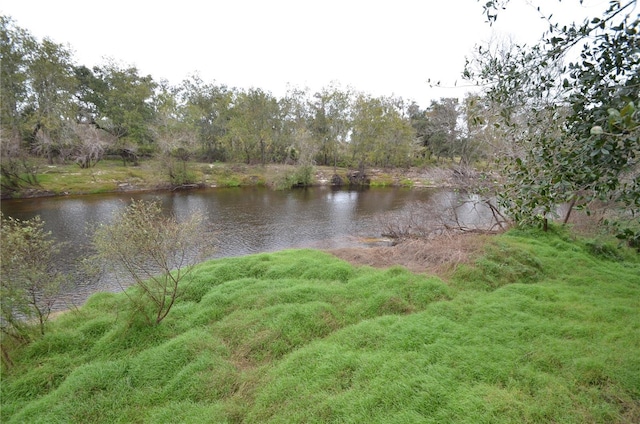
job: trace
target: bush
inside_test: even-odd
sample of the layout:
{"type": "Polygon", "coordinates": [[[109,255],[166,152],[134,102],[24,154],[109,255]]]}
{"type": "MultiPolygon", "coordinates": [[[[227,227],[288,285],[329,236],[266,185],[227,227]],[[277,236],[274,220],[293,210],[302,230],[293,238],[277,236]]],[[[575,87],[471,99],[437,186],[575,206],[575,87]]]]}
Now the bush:
{"type": "Polygon", "coordinates": [[[302,165],[297,167],[294,172],[288,172],[278,179],[275,184],[276,189],[281,190],[288,189],[296,187],[306,187],[311,185],[313,181],[314,171],[313,166],[309,165],[302,165]]]}
{"type": "Polygon", "coordinates": [[[2,277],[0,288],[0,320],[2,333],[17,340],[26,341],[30,338],[31,322],[36,321],[41,335],[45,334],[45,324],[57,299],[62,278],[56,267],[56,255],[62,246],[51,238],[51,233],[44,230],[45,223],[38,217],[24,221],[0,215],[2,224],[0,230],[2,237],[2,247],[0,254],[2,277]]]}
{"type": "Polygon", "coordinates": [[[94,245],[97,251],[96,259],[112,270],[117,277],[123,274],[132,279],[136,286],[137,290],[126,291],[137,310],[145,316],[148,323],[158,324],[164,319],[183,290],[180,283],[193,267],[211,252],[211,248],[208,244],[208,238],[202,230],[202,217],[197,214],[179,224],[174,216],[164,216],[158,202],[133,201],[123,212],[117,214],[113,223],[99,226],[94,236],[94,245]]]}

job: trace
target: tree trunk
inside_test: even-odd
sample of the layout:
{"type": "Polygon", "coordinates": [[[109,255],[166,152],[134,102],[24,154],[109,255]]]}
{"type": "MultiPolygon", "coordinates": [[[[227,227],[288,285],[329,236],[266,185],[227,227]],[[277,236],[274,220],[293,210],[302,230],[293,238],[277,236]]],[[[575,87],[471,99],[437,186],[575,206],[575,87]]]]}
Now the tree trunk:
{"type": "Polygon", "coordinates": [[[566,225],[568,222],[572,211],[577,201],[577,199],[578,198],[574,197],[571,202],[568,210],[563,221],[563,225],[566,225]]]}
{"type": "Polygon", "coordinates": [[[264,166],[266,162],[265,155],[265,144],[263,140],[261,138],[260,142],[261,156],[261,162],[263,166],[264,166]]]}

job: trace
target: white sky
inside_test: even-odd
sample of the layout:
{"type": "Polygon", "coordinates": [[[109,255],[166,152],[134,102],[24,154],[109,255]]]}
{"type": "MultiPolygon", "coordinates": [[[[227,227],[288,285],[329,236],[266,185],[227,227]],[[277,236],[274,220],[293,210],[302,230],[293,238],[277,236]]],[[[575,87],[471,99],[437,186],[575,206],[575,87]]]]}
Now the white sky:
{"type": "MultiPolygon", "coordinates": [[[[464,84],[460,77],[466,56],[471,56],[474,45],[489,40],[492,31],[511,36],[519,42],[535,42],[547,26],[527,0],[514,0],[491,30],[482,13],[482,3],[475,0],[207,0],[154,1],[140,0],[79,1],[75,0],[1,0],[0,13],[9,16],[39,39],[47,37],[58,43],[67,44],[75,53],[76,63],[88,66],[100,65],[109,57],[122,64],[136,66],[142,74],[151,74],[155,80],[165,79],[176,85],[195,71],[206,81],[240,88],[259,87],[279,97],[284,95],[288,85],[318,90],[333,81],[373,95],[393,95],[416,101],[424,107],[434,98],[462,96],[468,88],[430,88],[426,80],[441,81],[445,85],[464,84]]],[[[562,21],[582,20],[585,13],[576,0],[538,0],[546,12],[565,17],[562,21]]],[[[593,0],[597,11],[603,11],[609,0],[593,0]]]]}

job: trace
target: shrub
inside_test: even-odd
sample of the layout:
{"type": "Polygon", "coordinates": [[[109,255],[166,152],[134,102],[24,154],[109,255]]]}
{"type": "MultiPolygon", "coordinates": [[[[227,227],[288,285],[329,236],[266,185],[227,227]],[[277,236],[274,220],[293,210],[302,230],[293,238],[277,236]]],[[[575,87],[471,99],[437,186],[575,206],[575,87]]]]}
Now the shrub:
{"type": "Polygon", "coordinates": [[[174,216],[164,216],[158,202],[133,201],[123,212],[117,214],[113,223],[99,226],[94,236],[94,245],[97,251],[96,259],[102,262],[113,271],[116,277],[124,275],[132,279],[136,286],[137,290],[126,291],[138,311],[142,312],[149,323],[158,324],[164,319],[177,299],[182,293],[180,283],[196,264],[209,254],[211,249],[207,238],[202,230],[202,217],[197,214],[179,224],[174,216]]]}

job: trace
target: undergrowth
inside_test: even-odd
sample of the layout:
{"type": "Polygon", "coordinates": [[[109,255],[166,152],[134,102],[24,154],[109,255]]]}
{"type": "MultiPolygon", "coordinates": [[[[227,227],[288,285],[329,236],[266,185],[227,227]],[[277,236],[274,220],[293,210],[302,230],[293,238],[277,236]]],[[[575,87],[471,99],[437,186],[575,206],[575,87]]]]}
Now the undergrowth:
{"type": "Polygon", "coordinates": [[[592,244],[562,232],[513,231],[488,240],[484,254],[468,265],[459,267],[449,283],[395,266],[384,270],[354,266],[316,250],[294,250],[209,261],[196,267],[182,297],[162,324],[150,327],[131,313],[125,294],[100,293],[93,296],[83,307],[57,317],[45,337],[10,351],[13,366],[2,370],[0,421],[4,423],[94,422],[204,423],[357,422],[384,423],[515,423],[627,423],[640,422],[640,262],[636,253],[610,244],[595,250],[592,244]]]}

